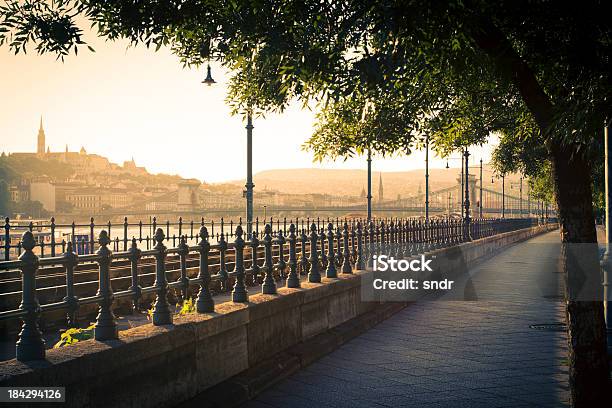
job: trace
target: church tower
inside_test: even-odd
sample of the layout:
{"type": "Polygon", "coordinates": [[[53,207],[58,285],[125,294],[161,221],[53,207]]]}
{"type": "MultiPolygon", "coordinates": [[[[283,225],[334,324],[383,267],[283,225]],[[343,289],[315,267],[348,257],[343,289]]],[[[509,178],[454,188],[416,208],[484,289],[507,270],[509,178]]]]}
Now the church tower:
{"type": "Polygon", "coordinates": [[[40,119],[40,124],[38,133],[37,146],[37,154],[42,155],[45,153],[45,133],[43,127],[42,115],[40,119]]]}
{"type": "Polygon", "coordinates": [[[383,200],[384,195],[383,194],[383,186],[382,177],[382,173],[379,173],[379,181],[378,198],[379,202],[382,202],[383,200]]]}

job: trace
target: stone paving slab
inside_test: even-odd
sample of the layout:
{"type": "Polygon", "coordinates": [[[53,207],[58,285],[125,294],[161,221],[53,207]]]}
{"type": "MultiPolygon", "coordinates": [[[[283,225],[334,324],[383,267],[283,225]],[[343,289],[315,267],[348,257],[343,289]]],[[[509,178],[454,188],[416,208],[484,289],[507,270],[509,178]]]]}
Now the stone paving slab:
{"type": "Polygon", "coordinates": [[[249,408],[294,407],[423,407],[427,408],[454,407],[486,408],[505,407],[566,407],[569,399],[565,332],[537,330],[528,327],[533,324],[564,321],[563,304],[537,293],[534,275],[557,274],[557,254],[554,246],[537,244],[559,242],[558,232],[552,232],[515,245],[475,268],[472,279],[476,292],[484,291],[488,300],[498,295],[499,300],[457,301],[421,301],[412,305],[299,372],[282,381],[243,406],[249,408]],[[502,279],[486,279],[491,276],[503,275],[502,279]]]}

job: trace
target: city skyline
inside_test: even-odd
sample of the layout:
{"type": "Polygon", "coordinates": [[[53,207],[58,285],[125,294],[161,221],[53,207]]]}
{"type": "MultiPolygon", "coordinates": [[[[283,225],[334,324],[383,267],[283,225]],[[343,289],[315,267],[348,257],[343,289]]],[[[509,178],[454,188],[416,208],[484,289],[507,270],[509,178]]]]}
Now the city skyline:
{"type": "MultiPolygon", "coordinates": [[[[106,42],[88,33],[87,40],[97,52],[84,51],[77,56],[70,55],[63,63],[48,55],[39,56],[32,53],[14,55],[4,48],[0,50],[0,61],[6,73],[0,79],[0,84],[14,99],[0,113],[0,134],[3,152],[36,152],[36,136],[40,115],[44,117],[47,145],[51,151],[63,151],[66,145],[75,152],[84,147],[88,152],[100,154],[116,164],[133,159],[152,173],[174,174],[211,183],[244,179],[246,155],[246,133],[242,117],[230,116],[230,109],[225,102],[227,75],[219,65],[213,63],[212,72],[217,83],[210,88],[200,83],[206,73],[204,67],[183,70],[176,56],[163,48],[156,53],[141,46],[128,48],[126,41],[106,42]],[[168,157],[180,157],[180,160],[167,160],[168,157]]],[[[287,112],[254,119],[254,172],[277,169],[321,168],[338,169],[365,169],[365,157],[316,163],[312,163],[312,154],[301,150],[301,145],[311,135],[315,112],[301,109],[301,104],[292,104],[287,112]]],[[[424,168],[424,151],[418,151],[409,157],[393,158],[374,158],[373,171],[406,171],[424,168]]],[[[487,162],[492,148],[473,148],[475,161],[482,157],[487,162]]],[[[430,156],[430,168],[443,168],[446,160],[430,156]]],[[[459,167],[458,160],[450,161],[451,167],[459,167]]]]}

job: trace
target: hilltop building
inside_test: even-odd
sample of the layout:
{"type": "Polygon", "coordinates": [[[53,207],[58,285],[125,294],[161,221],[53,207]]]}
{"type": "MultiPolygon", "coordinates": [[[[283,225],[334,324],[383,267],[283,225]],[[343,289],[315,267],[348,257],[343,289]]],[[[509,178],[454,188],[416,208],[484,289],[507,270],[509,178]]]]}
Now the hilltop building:
{"type": "Polygon", "coordinates": [[[46,147],[45,140],[45,133],[43,128],[43,124],[42,117],[41,115],[39,129],[37,139],[37,154],[42,155],[45,153],[45,145],[46,147]]]}

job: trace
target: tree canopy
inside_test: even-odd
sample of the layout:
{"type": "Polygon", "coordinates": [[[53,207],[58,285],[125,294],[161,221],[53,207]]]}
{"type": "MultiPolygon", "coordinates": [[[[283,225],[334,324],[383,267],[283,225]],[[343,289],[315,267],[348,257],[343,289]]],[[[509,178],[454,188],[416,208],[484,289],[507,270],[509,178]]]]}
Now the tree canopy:
{"type": "Polygon", "coordinates": [[[228,99],[237,113],[252,108],[260,112],[281,111],[294,99],[319,102],[318,127],[306,146],[314,151],[316,157],[350,155],[368,148],[380,153],[410,152],[428,134],[435,149],[446,152],[463,145],[483,143],[491,131],[498,131],[522,141],[541,144],[551,136],[586,148],[610,111],[611,82],[609,65],[612,36],[603,1],[561,2],[528,0],[489,2],[485,0],[434,2],[423,0],[397,1],[195,1],[95,1],[63,0],[51,2],[10,0],[0,7],[0,40],[16,52],[25,51],[31,43],[37,52],[52,52],[63,58],[84,44],[77,16],[86,16],[100,35],[112,39],[122,38],[156,47],[169,46],[185,65],[200,64],[211,58],[221,61],[232,73],[228,99]],[[544,120],[533,112],[534,101],[526,104],[525,91],[509,72],[516,63],[512,57],[517,57],[532,71],[542,92],[552,101],[552,117],[544,120]]]}

